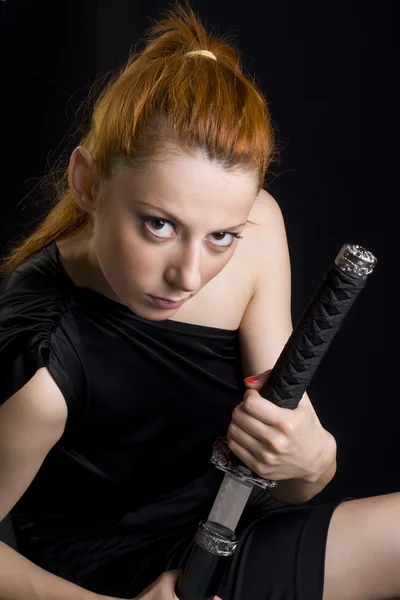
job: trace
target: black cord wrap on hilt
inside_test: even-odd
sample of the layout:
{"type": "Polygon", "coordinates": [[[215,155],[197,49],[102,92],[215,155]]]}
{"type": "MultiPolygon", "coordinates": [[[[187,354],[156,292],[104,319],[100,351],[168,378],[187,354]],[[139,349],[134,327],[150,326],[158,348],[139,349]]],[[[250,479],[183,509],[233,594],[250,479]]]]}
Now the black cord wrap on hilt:
{"type": "Polygon", "coordinates": [[[302,316],[297,327],[292,333],[269,376],[268,380],[260,392],[262,396],[280,407],[294,409],[305,392],[342,322],[353,304],[355,299],[366,284],[367,278],[355,277],[343,271],[334,263],[324,276],[323,280],[302,316]]]}

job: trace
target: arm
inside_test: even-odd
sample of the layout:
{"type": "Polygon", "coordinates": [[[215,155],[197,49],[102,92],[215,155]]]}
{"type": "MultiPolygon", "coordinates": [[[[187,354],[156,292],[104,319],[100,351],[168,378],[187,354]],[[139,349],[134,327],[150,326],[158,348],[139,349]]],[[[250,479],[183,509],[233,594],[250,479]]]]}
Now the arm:
{"type": "MultiPolygon", "coordinates": [[[[41,368],[25,386],[5,402],[0,408],[0,521],[4,518],[23,494],[32,481],[47,454],[63,433],[67,417],[67,407],[61,392],[46,368],[41,368]]],[[[0,600],[106,600],[106,597],[95,594],[42,569],[0,541],[0,600]]]]}
{"type": "MultiPolygon", "coordinates": [[[[300,479],[281,480],[276,488],[269,489],[270,493],[274,498],[283,503],[292,504],[302,503],[308,501],[325,488],[335,475],[337,465],[336,462],[336,454],[326,471],[321,475],[317,481],[311,482],[300,479]]],[[[333,447],[336,447],[334,440],[333,441],[333,447]]]]}
{"type": "MultiPolygon", "coordinates": [[[[240,328],[240,336],[245,376],[260,374],[272,368],[289,337],[292,331],[291,310],[291,275],[289,254],[283,217],[278,204],[267,192],[261,190],[255,215],[251,217],[258,224],[251,233],[254,238],[255,256],[257,277],[254,292],[243,316],[240,328]]],[[[270,494],[283,503],[299,503],[307,501],[318,493],[329,483],[336,471],[336,443],[329,431],[323,430],[326,437],[326,443],[317,478],[280,480],[277,488],[271,489],[270,494]]],[[[308,395],[304,393],[305,402],[310,402],[308,395]]]]}

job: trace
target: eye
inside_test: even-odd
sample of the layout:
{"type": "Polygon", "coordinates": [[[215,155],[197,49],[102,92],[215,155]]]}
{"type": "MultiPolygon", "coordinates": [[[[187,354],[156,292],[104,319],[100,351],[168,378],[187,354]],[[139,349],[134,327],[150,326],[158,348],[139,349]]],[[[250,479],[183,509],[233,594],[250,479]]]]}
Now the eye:
{"type": "Polygon", "coordinates": [[[212,243],[222,248],[231,246],[235,238],[240,239],[243,237],[239,233],[223,232],[215,232],[210,235],[212,243]]]}
{"type": "Polygon", "coordinates": [[[145,222],[146,226],[151,233],[156,236],[162,238],[166,238],[173,237],[175,230],[174,226],[167,220],[155,217],[144,217],[143,220],[145,222]]]}

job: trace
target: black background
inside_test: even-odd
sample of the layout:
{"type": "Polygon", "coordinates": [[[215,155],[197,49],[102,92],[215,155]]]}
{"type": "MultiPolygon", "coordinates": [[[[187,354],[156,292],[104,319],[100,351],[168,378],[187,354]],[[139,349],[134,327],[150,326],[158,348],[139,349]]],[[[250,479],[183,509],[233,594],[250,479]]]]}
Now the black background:
{"type": "MultiPolygon", "coordinates": [[[[400,490],[398,434],[400,413],[397,381],[399,352],[396,301],[398,261],[397,238],[399,106],[398,83],[399,62],[396,2],[367,3],[351,1],[332,3],[293,0],[257,1],[192,0],[193,9],[218,33],[233,33],[247,71],[254,75],[267,98],[277,130],[282,159],[272,167],[266,188],[276,197],[285,217],[292,264],[293,318],[296,322],[334,257],[345,241],[361,244],[378,256],[378,266],[344,323],[308,390],[323,425],[336,437],[338,444],[338,474],[320,496],[321,500],[343,496],[359,497],[400,490]]],[[[73,128],[84,115],[82,104],[95,80],[100,84],[108,74],[123,64],[133,44],[141,48],[141,38],[153,18],[159,18],[169,5],[163,0],[132,1],[128,0],[9,0],[1,3],[1,51],[0,84],[1,106],[0,252],[15,235],[24,232],[46,209],[37,182],[62,151],[67,157],[79,140],[73,128]]]]}

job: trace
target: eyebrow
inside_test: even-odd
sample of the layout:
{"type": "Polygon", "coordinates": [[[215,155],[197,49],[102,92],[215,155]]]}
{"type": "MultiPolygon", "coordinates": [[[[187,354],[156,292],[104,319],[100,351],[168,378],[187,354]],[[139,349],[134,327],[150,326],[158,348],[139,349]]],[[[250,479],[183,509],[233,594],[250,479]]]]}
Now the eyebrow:
{"type": "MultiPolygon", "coordinates": [[[[176,217],[170,213],[159,207],[143,201],[135,201],[139,204],[144,205],[161,212],[170,220],[176,223],[181,227],[185,227],[185,224],[176,217]]],[[[235,230],[247,224],[246,222],[226,228],[220,229],[219,228],[218,232],[230,232],[235,230]]]]}

